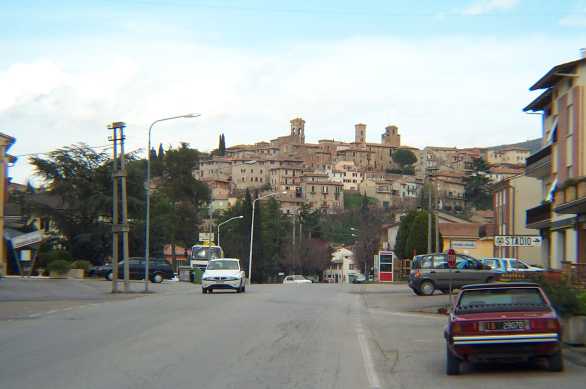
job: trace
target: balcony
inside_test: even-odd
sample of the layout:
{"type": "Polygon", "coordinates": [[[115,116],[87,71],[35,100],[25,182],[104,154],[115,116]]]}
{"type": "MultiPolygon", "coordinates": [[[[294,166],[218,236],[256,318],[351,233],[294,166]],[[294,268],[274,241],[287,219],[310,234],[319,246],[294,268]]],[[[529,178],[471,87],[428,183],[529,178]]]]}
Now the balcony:
{"type": "Polygon", "coordinates": [[[526,166],[525,175],[531,177],[537,178],[539,179],[549,177],[551,173],[551,145],[547,145],[535,153],[529,156],[526,160],[526,166]]]}
{"type": "Polygon", "coordinates": [[[554,211],[559,214],[586,214],[586,176],[571,178],[562,183],[555,195],[555,206],[554,211]]]}
{"type": "Polygon", "coordinates": [[[551,215],[551,203],[547,202],[533,208],[527,209],[526,214],[526,227],[532,229],[539,229],[546,228],[549,226],[551,215]]]}

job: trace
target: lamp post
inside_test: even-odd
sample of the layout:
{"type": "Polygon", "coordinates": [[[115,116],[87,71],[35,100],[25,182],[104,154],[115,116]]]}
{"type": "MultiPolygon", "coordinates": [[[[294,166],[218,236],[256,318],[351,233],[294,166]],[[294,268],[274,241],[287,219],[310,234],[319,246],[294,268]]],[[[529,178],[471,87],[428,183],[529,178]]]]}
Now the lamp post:
{"type": "Polygon", "coordinates": [[[250,240],[249,263],[249,270],[248,274],[249,280],[249,287],[251,286],[252,280],[252,263],[253,241],[254,230],[255,210],[255,206],[256,202],[262,199],[274,196],[280,194],[285,194],[288,192],[284,191],[282,192],[278,192],[272,193],[256,198],[252,203],[252,214],[251,223],[250,240]]]}
{"type": "Polygon", "coordinates": [[[240,216],[233,217],[217,225],[217,245],[220,246],[220,227],[225,224],[231,221],[245,218],[242,215],[240,216]]]}
{"type": "Polygon", "coordinates": [[[189,114],[159,119],[152,122],[149,128],[148,135],[147,160],[147,175],[145,183],[146,206],[145,227],[145,262],[144,289],[146,293],[148,291],[149,269],[150,232],[150,165],[151,143],[151,134],[153,126],[159,122],[183,118],[195,118],[201,116],[201,114],[193,113],[189,114]]]}

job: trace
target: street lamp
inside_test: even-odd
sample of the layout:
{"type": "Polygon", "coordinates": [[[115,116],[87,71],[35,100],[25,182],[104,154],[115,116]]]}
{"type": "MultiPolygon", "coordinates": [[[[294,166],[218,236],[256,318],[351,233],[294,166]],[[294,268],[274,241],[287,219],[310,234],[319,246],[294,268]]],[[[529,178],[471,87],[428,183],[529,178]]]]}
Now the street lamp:
{"type": "Polygon", "coordinates": [[[220,227],[225,224],[231,221],[244,218],[245,217],[241,215],[241,216],[234,217],[227,220],[217,225],[217,245],[220,246],[220,227]]]}
{"type": "Polygon", "coordinates": [[[279,194],[287,194],[287,190],[282,192],[277,192],[265,195],[257,198],[253,200],[252,207],[252,214],[251,225],[250,240],[249,263],[249,270],[248,274],[249,280],[249,287],[251,286],[252,280],[252,263],[253,241],[254,228],[255,212],[255,206],[256,202],[262,199],[278,195],[279,194]]]}
{"type": "Polygon", "coordinates": [[[145,184],[146,204],[145,231],[145,272],[144,287],[146,293],[148,290],[149,268],[150,233],[150,165],[151,143],[151,134],[153,126],[157,123],[170,120],[185,118],[195,118],[201,116],[201,114],[195,113],[188,114],[177,116],[159,119],[152,122],[149,128],[148,135],[147,160],[147,175],[145,184]]]}

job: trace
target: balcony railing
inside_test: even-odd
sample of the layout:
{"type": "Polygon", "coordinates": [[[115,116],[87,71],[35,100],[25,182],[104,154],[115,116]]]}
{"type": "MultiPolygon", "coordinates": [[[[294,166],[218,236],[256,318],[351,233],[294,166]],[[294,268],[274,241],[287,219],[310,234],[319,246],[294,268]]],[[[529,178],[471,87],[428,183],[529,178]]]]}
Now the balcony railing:
{"type": "Polygon", "coordinates": [[[533,228],[537,229],[546,227],[549,223],[551,216],[551,203],[546,202],[538,206],[533,208],[527,209],[526,214],[526,224],[527,228],[533,228]]]}

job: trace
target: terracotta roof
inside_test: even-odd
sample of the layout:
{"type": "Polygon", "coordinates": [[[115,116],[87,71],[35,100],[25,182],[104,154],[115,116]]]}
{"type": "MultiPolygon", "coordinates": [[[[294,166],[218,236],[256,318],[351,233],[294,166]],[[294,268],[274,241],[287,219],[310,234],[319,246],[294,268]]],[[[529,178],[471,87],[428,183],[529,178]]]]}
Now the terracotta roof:
{"type": "Polygon", "coordinates": [[[444,237],[449,238],[454,237],[479,238],[479,230],[480,224],[474,223],[439,223],[440,232],[444,237]]]}

